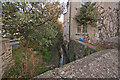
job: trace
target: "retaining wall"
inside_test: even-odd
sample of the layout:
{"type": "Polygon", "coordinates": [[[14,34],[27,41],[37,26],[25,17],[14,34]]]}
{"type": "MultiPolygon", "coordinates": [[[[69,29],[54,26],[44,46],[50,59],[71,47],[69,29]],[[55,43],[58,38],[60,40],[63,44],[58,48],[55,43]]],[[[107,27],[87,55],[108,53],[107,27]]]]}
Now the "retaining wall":
{"type": "Polygon", "coordinates": [[[113,78],[111,79],[115,80],[113,79],[118,80],[117,77],[118,79],[118,51],[114,49],[107,49],[105,50],[104,50],[97,52],[94,53],[81,59],[77,60],[65,65],[64,66],[59,68],[55,68],[54,70],[51,70],[40,75],[34,78],[113,78]]]}
{"type": "Polygon", "coordinates": [[[5,71],[7,66],[11,63],[12,63],[12,46],[10,44],[9,39],[3,39],[0,41],[1,45],[0,48],[1,46],[0,50],[1,48],[0,52],[1,50],[0,55],[0,59],[1,57],[0,61],[0,65],[2,65],[0,68],[1,69],[2,69],[0,73],[0,75],[3,75],[5,71]]]}

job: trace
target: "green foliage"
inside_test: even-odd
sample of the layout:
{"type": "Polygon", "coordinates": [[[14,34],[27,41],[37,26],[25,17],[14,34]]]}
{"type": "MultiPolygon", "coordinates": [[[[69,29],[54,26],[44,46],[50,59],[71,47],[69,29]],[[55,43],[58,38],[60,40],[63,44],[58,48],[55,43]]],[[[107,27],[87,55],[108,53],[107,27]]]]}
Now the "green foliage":
{"type": "Polygon", "coordinates": [[[57,20],[61,12],[61,7],[59,7],[59,3],[58,2],[48,3],[44,4],[43,2],[44,8],[38,3],[40,2],[30,2],[28,6],[28,2],[24,3],[26,2],[18,3],[20,2],[3,2],[3,15],[2,13],[3,19],[3,26],[2,28],[4,32],[3,31],[3,35],[6,34],[8,38],[17,38],[24,39],[25,42],[26,40],[25,46],[29,45],[28,44],[27,41],[34,41],[38,42],[38,49],[42,49],[46,47],[48,47],[52,45],[52,40],[55,39],[58,33],[57,29],[59,25],[58,26],[57,20]],[[30,4],[31,6],[31,7],[29,6],[30,4]],[[19,34],[14,34],[17,33],[19,34]]]}
{"type": "Polygon", "coordinates": [[[118,50],[120,49],[116,48],[114,49],[118,50]]]}
{"type": "Polygon", "coordinates": [[[36,56],[38,56],[43,53],[39,51],[37,51],[36,56]]]}
{"type": "MultiPolygon", "coordinates": [[[[90,25],[93,27],[97,26],[96,25],[96,23],[99,19],[100,15],[98,11],[98,7],[97,7],[96,3],[86,2],[86,4],[84,5],[82,5],[81,9],[80,7],[80,12],[76,15],[75,20],[79,23],[81,24],[79,25],[83,25],[85,27],[89,24],[90,25]]],[[[87,28],[85,28],[85,29],[86,29],[87,28]]]]}
{"type": "Polygon", "coordinates": [[[54,54],[46,49],[44,49],[42,53],[43,55],[43,61],[46,62],[50,62],[52,59],[53,55],[54,54]]]}
{"type": "MultiPolygon", "coordinates": [[[[30,78],[31,77],[29,71],[33,70],[32,69],[31,64],[28,64],[28,68],[27,72],[29,73],[23,73],[25,70],[25,66],[26,62],[25,64],[26,59],[25,61],[25,55],[27,55],[27,59],[28,57],[27,61],[30,62],[29,60],[30,58],[30,54],[28,54],[21,50],[23,49],[20,48],[16,48],[18,49],[13,49],[13,57],[12,57],[15,62],[15,65],[11,66],[11,69],[10,66],[7,67],[7,71],[6,69],[4,76],[3,74],[3,78],[30,78]],[[8,69],[9,67],[10,69],[8,69]]],[[[36,66],[35,64],[35,71],[33,75],[34,76],[40,75],[40,74],[49,70],[50,69],[46,67],[41,64],[37,64],[36,66]]],[[[36,58],[35,56],[34,58],[36,58]]]]}
{"type": "Polygon", "coordinates": [[[34,41],[30,41],[28,47],[31,48],[35,49],[38,45],[38,42],[34,41]]]}
{"type": "Polygon", "coordinates": [[[90,54],[94,53],[94,51],[90,51],[90,54]]]}
{"type": "Polygon", "coordinates": [[[88,53],[92,54],[92,53],[96,52],[92,50],[88,47],[86,46],[84,46],[84,53],[82,53],[82,57],[84,57],[88,55],[88,53]]]}
{"type": "Polygon", "coordinates": [[[69,51],[68,54],[70,55],[68,55],[70,62],[76,60],[76,57],[74,52],[73,51],[69,51]]]}
{"type": "Polygon", "coordinates": [[[77,42],[75,42],[77,46],[79,46],[79,42],[75,41],[77,42]]]}
{"type": "MultiPolygon", "coordinates": [[[[88,47],[85,45],[80,44],[80,43],[73,40],[70,40],[70,42],[69,42],[69,50],[68,50],[69,55],[71,55],[68,57],[73,56],[73,54],[81,53],[81,57],[84,57],[88,55],[88,53],[92,54],[92,53],[94,53],[95,51],[92,50],[88,47]],[[79,52],[79,48],[81,50],[81,52],[79,52]],[[81,52],[82,52],[82,53],[81,52]]],[[[75,55],[74,55],[75,56],[75,55]]]]}
{"type": "MultiPolygon", "coordinates": [[[[48,3],[42,4],[44,5],[44,9],[41,4],[40,6],[39,3],[40,2],[30,2],[29,4],[26,2],[20,2],[22,3],[16,2],[4,2],[2,3],[3,7],[3,12],[2,16],[3,20],[3,26],[2,28],[4,32],[3,31],[3,35],[5,34],[7,38],[20,38],[20,40],[23,46],[30,48],[31,48],[33,52],[34,50],[38,51],[34,57],[39,57],[40,54],[44,55],[43,56],[43,61],[46,62],[50,62],[52,59],[53,54],[49,49],[50,47],[55,45],[59,46],[62,43],[63,39],[61,31],[61,27],[58,23],[57,20],[61,12],[61,7],[60,7],[58,2],[48,3]],[[30,5],[31,5],[31,7],[29,6],[30,5]],[[17,34],[14,33],[19,33],[17,34]]],[[[31,58],[31,54],[28,53],[19,48],[13,50],[13,60],[15,60],[15,66],[12,66],[11,69],[6,72],[8,75],[8,77],[30,77],[30,74],[28,73],[24,73],[25,65],[26,57],[26,55],[28,59],[26,60],[29,62],[31,58]]],[[[45,67],[40,65],[36,65],[38,66],[35,66],[36,71],[35,74],[38,74],[48,70],[49,69],[45,67]],[[41,67],[43,68],[40,68],[41,67]]],[[[28,71],[31,70],[32,67],[32,63],[28,65],[28,71]]],[[[37,60],[39,60],[38,58],[37,60]]],[[[36,61],[36,58],[35,59],[36,61]]]]}
{"type": "Polygon", "coordinates": [[[57,53],[57,57],[56,55],[57,59],[56,64],[59,65],[60,64],[60,60],[59,53],[57,53]]]}
{"type": "Polygon", "coordinates": [[[37,65],[39,66],[35,66],[37,67],[35,68],[37,72],[33,75],[39,75],[49,70],[49,68],[45,67],[42,65],[37,65]]]}
{"type": "MultiPolygon", "coordinates": [[[[20,75],[21,75],[21,70],[23,70],[23,65],[24,63],[22,61],[23,57],[22,59],[23,55],[24,52],[19,48],[16,48],[18,49],[14,49],[13,52],[13,57],[12,55],[14,62],[15,60],[15,65],[11,66],[11,68],[6,70],[4,76],[4,77],[8,78],[12,78],[17,77],[20,75]]],[[[8,68],[10,67],[9,65],[8,68]]]]}
{"type": "Polygon", "coordinates": [[[84,49],[87,49],[87,46],[85,44],[84,49]]]}
{"type": "Polygon", "coordinates": [[[97,51],[101,51],[102,49],[102,48],[98,43],[97,45],[97,51]]]}
{"type": "Polygon", "coordinates": [[[82,57],[84,57],[88,55],[88,52],[86,50],[83,54],[82,52],[82,57]]]}

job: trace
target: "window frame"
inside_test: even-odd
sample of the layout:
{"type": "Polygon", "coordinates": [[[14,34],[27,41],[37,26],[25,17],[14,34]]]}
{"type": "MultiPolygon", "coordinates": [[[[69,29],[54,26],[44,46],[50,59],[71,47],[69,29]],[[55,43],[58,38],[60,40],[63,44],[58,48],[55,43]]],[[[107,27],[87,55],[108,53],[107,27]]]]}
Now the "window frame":
{"type": "Polygon", "coordinates": [[[88,32],[87,34],[88,31],[88,29],[87,31],[88,27],[87,25],[86,32],[83,32],[83,24],[82,26],[78,25],[77,28],[77,32],[76,35],[82,34],[86,34],[87,36],[88,32]],[[80,33],[78,29],[81,28],[81,32],[80,33]]]}

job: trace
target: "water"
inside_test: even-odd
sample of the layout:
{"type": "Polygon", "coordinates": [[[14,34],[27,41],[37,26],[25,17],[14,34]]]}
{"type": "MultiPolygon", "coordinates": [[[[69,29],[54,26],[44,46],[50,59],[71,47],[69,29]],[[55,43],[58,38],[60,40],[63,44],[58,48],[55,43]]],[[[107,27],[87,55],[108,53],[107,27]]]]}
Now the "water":
{"type": "Polygon", "coordinates": [[[60,64],[60,66],[63,66],[63,55],[61,55],[60,64]]]}
{"type": "Polygon", "coordinates": [[[63,55],[64,53],[62,47],[61,47],[60,51],[61,57],[60,62],[60,66],[63,66],[63,55]]]}

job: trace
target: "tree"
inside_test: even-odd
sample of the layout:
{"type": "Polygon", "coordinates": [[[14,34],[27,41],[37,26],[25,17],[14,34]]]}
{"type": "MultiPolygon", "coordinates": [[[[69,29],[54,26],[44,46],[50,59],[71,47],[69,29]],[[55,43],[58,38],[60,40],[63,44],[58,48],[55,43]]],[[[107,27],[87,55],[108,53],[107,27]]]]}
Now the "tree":
{"type": "Polygon", "coordinates": [[[96,26],[96,22],[99,20],[100,16],[99,12],[98,11],[98,5],[97,7],[96,3],[86,2],[83,6],[82,4],[82,8],[81,6],[79,13],[75,16],[75,20],[80,24],[81,27],[83,24],[84,31],[84,33],[87,28],[87,25],[92,25],[90,26],[95,27],[96,26]]]}
{"type": "MultiPolygon", "coordinates": [[[[15,75],[18,79],[19,75],[21,78],[21,74],[26,74],[30,75],[30,77],[33,77],[35,73],[37,65],[34,52],[29,49],[28,46],[29,42],[36,42],[37,44],[37,52],[38,50],[42,51],[39,53],[42,53],[43,48],[47,48],[55,44],[54,40],[55,41],[57,37],[57,41],[61,33],[60,32],[60,26],[57,21],[57,20],[59,16],[62,11],[61,7],[60,7],[58,2],[51,3],[47,3],[31,2],[20,2],[22,3],[14,2],[6,2],[1,4],[3,4],[3,15],[2,13],[3,25],[2,29],[3,31],[3,35],[5,34],[7,38],[13,39],[16,38],[20,38],[20,39],[22,42],[23,46],[21,50],[23,50],[23,54],[24,54],[22,58],[20,59],[24,59],[20,61],[23,63],[19,66],[18,63],[13,68],[12,70],[16,70],[14,71],[17,72],[16,66],[17,66],[22,68],[18,70],[21,72],[19,72],[20,74],[7,74],[10,75],[15,75]]],[[[39,63],[39,67],[41,64],[43,63],[39,63]]],[[[38,57],[41,58],[42,60],[42,57],[38,57]]],[[[20,54],[22,54],[21,52],[20,54]]],[[[48,54],[50,54],[49,52],[48,54]]],[[[40,62],[39,60],[38,62],[40,62]]],[[[61,36],[60,37],[61,39],[61,36]]]]}
{"type": "Polygon", "coordinates": [[[2,13],[3,19],[3,28],[2,26],[4,33],[2,34],[7,34],[7,37],[12,38],[19,38],[24,41],[23,42],[22,44],[24,44],[26,48],[27,48],[30,41],[37,41],[39,46],[43,48],[44,47],[49,47],[47,46],[52,45],[52,39],[54,39],[57,35],[58,33],[56,29],[57,29],[58,25],[57,20],[62,10],[61,10],[62,8],[60,7],[58,2],[50,3],[31,2],[20,2],[22,3],[14,2],[5,2],[7,3],[3,3],[3,15],[2,13]]]}

